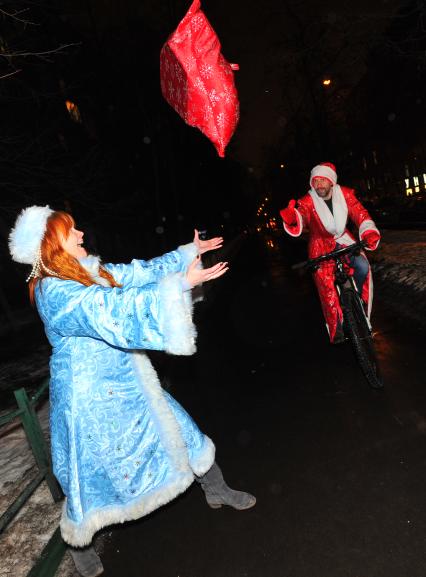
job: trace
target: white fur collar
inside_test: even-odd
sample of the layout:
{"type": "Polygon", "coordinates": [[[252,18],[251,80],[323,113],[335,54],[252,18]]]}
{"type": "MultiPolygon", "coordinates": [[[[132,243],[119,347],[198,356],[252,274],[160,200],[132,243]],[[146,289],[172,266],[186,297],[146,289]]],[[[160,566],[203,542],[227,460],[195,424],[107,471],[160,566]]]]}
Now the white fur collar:
{"type": "Polygon", "coordinates": [[[110,285],[107,279],[101,277],[99,273],[99,269],[101,264],[99,256],[91,255],[86,256],[88,257],[83,257],[78,259],[81,265],[90,275],[94,281],[98,284],[102,286],[109,287],[110,285]]]}
{"type": "Polygon", "coordinates": [[[348,211],[347,204],[340,186],[337,184],[333,186],[332,195],[332,199],[333,213],[332,213],[323,199],[319,197],[315,190],[311,187],[309,193],[314,203],[315,208],[320,219],[325,229],[337,239],[345,232],[347,221],[348,211]]]}

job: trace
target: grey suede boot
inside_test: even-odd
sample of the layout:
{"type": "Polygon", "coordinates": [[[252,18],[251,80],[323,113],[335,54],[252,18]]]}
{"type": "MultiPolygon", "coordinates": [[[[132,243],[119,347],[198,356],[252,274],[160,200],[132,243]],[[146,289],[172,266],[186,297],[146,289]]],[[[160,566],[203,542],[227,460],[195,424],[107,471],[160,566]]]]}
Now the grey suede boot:
{"type": "Polygon", "coordinates": [[[82,548],[67,547],[73,559],[77,572],[83,577],[96,577],[102,574],[104,570],[102,563],[93,546],[82,548]]]}
{"type": "Polygon", "coordinates": [[[205,494],[208,505],[212,508],[219,508],[223,505],[227,505],[239,510],[249,509],[254,506],[256,502],[256,498],[252,495],[248,493],[231,489],[224,480],[221,470],[215,461],[210,470],[201,477],[195,477],[200,484],[205,494]]]}

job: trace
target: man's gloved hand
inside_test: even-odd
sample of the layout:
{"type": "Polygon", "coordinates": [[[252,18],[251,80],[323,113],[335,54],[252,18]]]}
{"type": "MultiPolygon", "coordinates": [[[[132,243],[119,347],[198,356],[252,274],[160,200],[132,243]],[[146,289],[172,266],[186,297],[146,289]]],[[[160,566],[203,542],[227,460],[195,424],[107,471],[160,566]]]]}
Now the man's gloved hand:
{"type": "Polygon", "coordinates": [[[362,234],[361,238],[366,244],[366,249],[372,251],[376,249],[379,243],[380,239],[380,235],[377,231],[373,230],[367,230],[362,234]]]}
{"type": "Polygon", "coordinates": [[[296,201],[291,199],[287,208],[281,210],[280,213],[281,217],[285,224],[289,226],[293,225],[297,223],[297,214],[295,209],[296,201]]]}

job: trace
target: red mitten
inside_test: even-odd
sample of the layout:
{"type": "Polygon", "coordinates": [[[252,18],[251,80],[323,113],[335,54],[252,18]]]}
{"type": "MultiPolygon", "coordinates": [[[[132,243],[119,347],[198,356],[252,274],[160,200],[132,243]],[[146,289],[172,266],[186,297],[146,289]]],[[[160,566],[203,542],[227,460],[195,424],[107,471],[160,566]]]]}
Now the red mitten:
{"type": "Polygon", "coordinates": [[[366,249],[372,251],[376,249],[379,243],[380,239],[380,235],[378,231],[372,230],[367,230],[362,234],[361,238],[366,244],[366,249]]]}
{"type": "Polygon", "coordinates": [[[238,65],[228,63],[221,52],[221,45],[218,37],[200,7],[200,0],[194,0],[187,13],[162,48],[160,56],[160,74],[162,94],[166,100],[184,120],[188,125],[196,127],[210,139],[222,158],[225,154],[225,149],[235,130],[239,117],[239,105],[233,70],[238,70],[238,65]]]}
{"type": "Polygon", "coordinates": [[[291,200],[287,208],[281,210],[280,213],[282,219],[287,226],[291,226],[296,224],[297,222],[297,214],[295,208],[296,202],[295,200],[291,200]]]}

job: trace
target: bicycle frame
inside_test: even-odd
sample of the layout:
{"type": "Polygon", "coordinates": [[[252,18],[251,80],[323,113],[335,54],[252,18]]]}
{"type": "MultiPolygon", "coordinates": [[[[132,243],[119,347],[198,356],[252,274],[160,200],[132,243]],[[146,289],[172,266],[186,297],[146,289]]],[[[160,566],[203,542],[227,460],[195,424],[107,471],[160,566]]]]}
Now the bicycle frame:
{"type": "Polygon", "coordinates": [[[336,264],[335,279],[335,284],[344,318],[345,333],[352,346],[359,364],[369,384],[375,389],[383,389],[383,383],[373,341],[372,326],[366,313],[365,308],[353,276],[349,270],[349,266],[343,256],[359,253],[365,246],[363,242],[358,242],[331,252],[316,258],[294,265],[292,269],[304,267],[316,271],[324,261],[334,260],[336,264]]]}
{"type": "Polygon", "coordinates": [[[372,326],[368,317],[365,311],[365,307],[358,290],[354,277],[345,270],[347,264],[342,261],[340,257],[335,257],[336,264],[335,283],[336,289],[338,292],[340,299],[341,288],[347,287],[349,282],[354,293],[360,309],[362,313],[364,319],[367,324],[370,334],[372,333],[372,326]]]}
{"type": "Polygon", "coordinates": [[[358,253],[366,246],[362,241],[330,252],[313,259],[311,259],[295,265],[291,268],[295,269],[303,267],[307,268],[313,271],[317,270],[323,262],[330,260],[334,260],[336,264],[335,285],[339,295],[339,301],[342,289],[349,284],[355,295],[370,332],[372,332],[372,326],[367,315],[361,298],[353,276],[347,270],[348,265],[344,261],[342,257],[358,253]]]}

